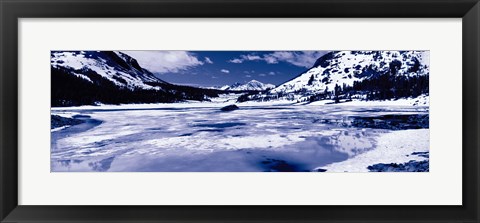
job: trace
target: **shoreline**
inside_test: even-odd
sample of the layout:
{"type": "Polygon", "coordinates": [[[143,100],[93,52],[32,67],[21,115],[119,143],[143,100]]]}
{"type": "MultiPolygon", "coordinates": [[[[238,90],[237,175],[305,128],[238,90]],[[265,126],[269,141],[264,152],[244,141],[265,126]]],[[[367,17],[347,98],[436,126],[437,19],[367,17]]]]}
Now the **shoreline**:
{"type": "Polygon", "coordinates": [[[413,153],[426,152],[430,152],[429,143],[429,138],[430,134],[429,129],[412,129],[408,130],[398,130],[389,132],[378,137],[376,148],[341,162],[329,164],[327,165],[315,168],[315,170],[326,170],[326,172],[369,172],[368,166],[371,166],[377,164],[389,164],[393,163],[400,164],[407,163],[412,160],[417,161],[421,161],[428,160],[428,158],[416,155],[412,155],[413,153]]]}
{"type": "Polygon", "coordinates": [[[334,104],[329,104],[330,100],[318,101],[310,103],[300,103],[289,101],[276,101],[254,102],[243,102],[239,103],[235,102],[190,102],[168,103],[135,104],[124,104],[114,105],[110,104],[98,105],[87,105],[67,107],[51,107],[51,111],[71,111],[80,110],[84,111],[91,110],[102,110],[141,109],[151,109],[174,108],[220,108],[229,105],[236,105],[239,107],[251,107],[274,106],[299,106],[312,107],[325,106],[340,107],[344,106],[359,107],[408,107],[429,108],[429,104],[414,105],[408,100],[403,100],[399,99],[394,101],[353,101],[334,104]]]}
{"type": "Polygon", "coordinates": [[[64,138],[69,137],[74,134],[85,132],[97,126],[102,125],[103,121],[96,119],[94,119],[89,116],[88,117],[76,118],[71,118],[73,119],[83,121],[80,123],[71,125],[67,125],[52,129],[50,134],[51,136],[50,140],[51,146],[50,150],[55,150],[57,149],[56,144],[57,141],[64,138]]]}

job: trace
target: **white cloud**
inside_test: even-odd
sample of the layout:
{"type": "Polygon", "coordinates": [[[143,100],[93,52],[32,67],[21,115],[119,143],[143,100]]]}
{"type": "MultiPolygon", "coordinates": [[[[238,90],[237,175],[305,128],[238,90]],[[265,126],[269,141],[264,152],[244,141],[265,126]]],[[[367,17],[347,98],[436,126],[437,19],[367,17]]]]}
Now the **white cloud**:
{"type": "Polygon", "coordinates": [[[246,61],[264,61],[269,64],[276,64],[280,62],[284,62],[289,63],[296,66],[309,68],[314,65],[315,61],[322,56],[330,51],[278,51],[272,53],[261,56],[251,54],[245,55],[241,55],[240,58],[235,58],[227,62],[234,63],[242,63],[246,61]]]}
{"type": "Polygon", "coordinates": [[[270,55],[266,55],[265,54],[264,59],[268,64],[274,64],[278,63],[278,59],[270,55]]]}
{"type": "Polygon", "coordinates": [[[262,60],[262,57],[261,57],[257,55],[250,54],[248,55],[241,55],[241,58],[244,60],[253,61],[258,60],[262,60]]]}
{"type": "Polygon", "coordinates": [[[252,54],[247,54],[249,55],[240,55],[240,58],[235,58],[228,61],[228,62],[233,63],[243,63],[245,61],[251,61],[262,60],[264,59],[260,56],[252,54]]]}
{"type": "Polygon", "coordinates": [[[263,77],[267,75],[263,73],[259,73],[261,74],[258,74],[258,76],[262,76],[263,77]]]}
{"type": "Polygon", "coordinates": [[[302,51],[298,52],[294,51],[295,52],[289,51],[278,51],[280,52],[275,52],[271,54],[269,54],[269,56],[275,58],[276,60],[286,62],[296,66],[309,68],[313,66],[316,60],[327,53],[329,52],[327,51],[302,51]]]}
{"type": "Polygon", "coordinates": [[[230,73],[230,71],[226,69],[221,69],[220,71],[224,73],[228,73],[226,74],[230,73]]]}
{"type": "Polygon", "coordinates": [[[236,58],[231,60],[230,60],[227,62],[234,63],[243,63],[243,60],[241,59],[236,58]]]}
{"type": "Polygon", "coordinates": [[[182,70],[186,70],[186,69],[205,64],[195,56],[187,51],[121,51],[135,58],[142,67],[154,73],[167,73],[169,72],[176,73],[182,70]]]}
{"type": "Polygon", "coordinates": [[[203,58],[205,59],[205,63],[212,64],[213,64],[213,61],[208,57],[203,58]]]}
{"type": "Polygon", "coordinates": [[[273,76],[273,75],[277,74],[276,73],[272,71],[273,72],[269,72],[268,74],[273,76]]]}
{"type": "Polygon", "coordinates": [[[245,77],[250,78],[252,76],[250,75],[245,75],[245,77]]]}

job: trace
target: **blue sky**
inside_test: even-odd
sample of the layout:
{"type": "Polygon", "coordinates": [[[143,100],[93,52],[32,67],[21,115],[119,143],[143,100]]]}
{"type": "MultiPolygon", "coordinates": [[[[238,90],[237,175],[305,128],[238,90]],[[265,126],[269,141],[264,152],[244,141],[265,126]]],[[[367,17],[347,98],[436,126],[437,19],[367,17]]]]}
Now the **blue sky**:
{"type": "Polygon", "coordinates": [[[141,66],[149,70],[161,79],[171,83],[196,86],[217,86],[230,85],[236,82],[244,83],[254,79],[262,82],[278,85],[298,75],[312,66],[315,60],[329,52],[327,51],[121,51],[135,58],[141,66]]]}

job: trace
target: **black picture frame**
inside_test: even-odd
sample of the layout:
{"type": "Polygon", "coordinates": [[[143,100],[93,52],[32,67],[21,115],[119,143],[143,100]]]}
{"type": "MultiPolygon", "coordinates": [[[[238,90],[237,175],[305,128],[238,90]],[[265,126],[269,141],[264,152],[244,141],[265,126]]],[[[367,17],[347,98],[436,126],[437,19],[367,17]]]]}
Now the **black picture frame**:
{"type": "Polygon", "coordinates": [[[129,0],[35,0],[0,0],[1,37],[0,64],[1,69],[0,82],[1,107],[0,118],[0,222],[192,222],[374,222],[479,222],[479,167],[480,159],[478,150],[479,146],[479,61],[480,6],[477,0],[255,0],[129,0]],[[18,205],[18,74],[18,18],[74,18],[76,17],[100,18],[169,17],[204,17],[221,18],[234,17],[267,18],[322,17],[421,18],[462,18],[463,75],[451,78],[462,78],[463,168],[463,205],[459,206],[286,206],[32,206],[18,205]]]}

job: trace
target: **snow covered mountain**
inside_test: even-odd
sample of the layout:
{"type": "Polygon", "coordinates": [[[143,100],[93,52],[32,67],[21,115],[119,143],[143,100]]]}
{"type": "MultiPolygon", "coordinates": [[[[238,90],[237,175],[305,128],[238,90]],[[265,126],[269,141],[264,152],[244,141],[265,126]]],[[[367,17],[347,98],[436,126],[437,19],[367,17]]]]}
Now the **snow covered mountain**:
{"type": "Polygon", "coordinates": [[[248,82],[243,84],[237,82],[232,85],[229,86],[227,85],[220,88],[221,90],[238,91],[263,91],[269,89],[271,89],[275,87],[275,85],[269,84],[265,84],[259,81],[255,80],[252,80],[248,82]]]}
{"type": "MultiPolygon", "coordinates": [[[[294,78],[282,84],[262,95],[251,96],[251,99],[283,99],[304,101],[315,95],[332,93],[338,89],[359,86],[362,82],[370,80],[375,80],[386,76],[387,81],[375,81],[380,83],[387,82],[393,83],[395,78],[401,77],[403,81],[408,81],[415,77],[426,76],[428,81],[429,69],[429,51],[333,51],[319,58],[311,68],[294,78]]],[[[367,87],[359,88],[359,90],[365,90],[367,87]]],[[[368,89],[373,89],[370,85],[368,89]]],[[[375,85],[372,81],[371,85],[375,85]]]]}
{"type": "Polygon", "coordinates": [[[51,54],[51,66],[54,68],[63,68],[72,70],[72,74],[89,82],[93,83],[88,71],[92,71],[109,81],[120,87],[128,88],[132,90],[136,88],[145,89],[154,89],[159,90],[159,86],[152,86],[146,83],[150,82],[163,83],[167,83],[164,81],[159,79],[146,69],[141,68],[137,61],[133,58],[119,51],[53,51],[51,54]]]}
{"type": "Polygon", "coordinates": [[[51,51],[52,98],[51,102],[52,106],[71,106],[96,104],[143,103],[174,102],[189,100],[196,100],[200,101],[207,100],[211,97],[217,97],[220,91],[211,89],[204,89],[186,86],[181,86],[168,83],[156,77],[149,71],[141,67],[135,59],[121,52],[115,51],[51,51]]]}

